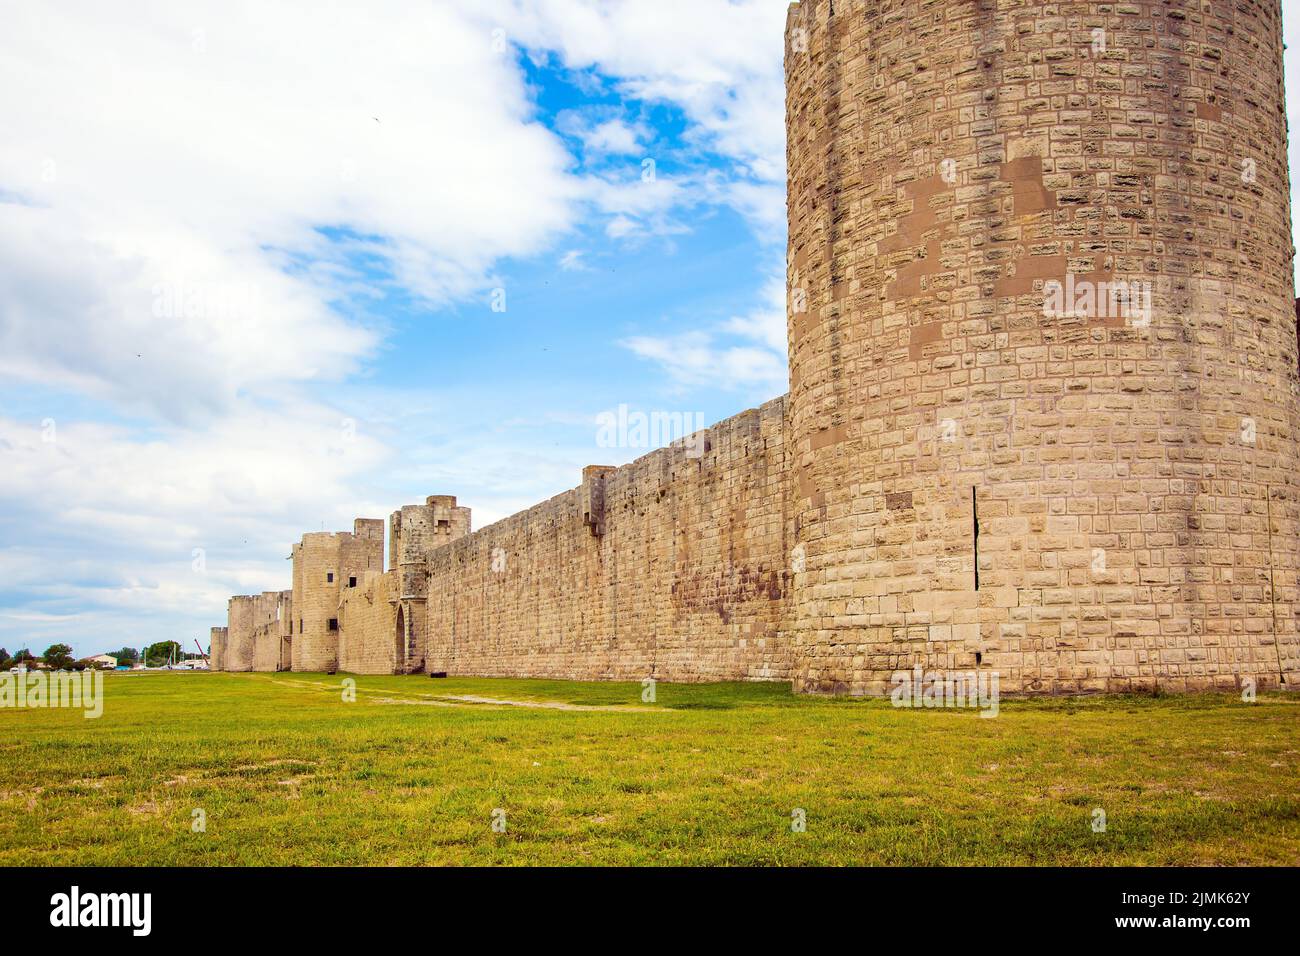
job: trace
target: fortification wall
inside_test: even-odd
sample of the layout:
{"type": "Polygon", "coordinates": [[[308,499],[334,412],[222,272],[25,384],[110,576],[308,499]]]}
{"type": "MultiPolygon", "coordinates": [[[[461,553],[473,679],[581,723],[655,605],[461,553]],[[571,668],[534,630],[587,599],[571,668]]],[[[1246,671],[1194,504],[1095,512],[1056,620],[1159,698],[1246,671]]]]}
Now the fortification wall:
{"type": "Polygon", "coordinates": [[[580,487],[433,551],[428,557],[426,671],[459,674],[597,679],[696,681],[788,678],[788,657],[782,626],[788,599],[784,399],[779,399],[716,425],[704,434],[702,457],[691,457],[686,443],[656,451],[621,469],[588,468],[580,487]]]}
{"type": "Polygon", "coordinates": [[[792,509],[808,567],[795,581],[793,660],[796,691],[882,693],[896,670],[991,667],[1009,692],[1225,688],[1250,675],[1263,686],[1300,681],[1297,636],[1300,505],[1297,383],[1279,6],[1275,0],[1228,3],[934,3],[918,0],[847,3],[809,0],[790,8],[787,36],[792,509]],[[1121,281],[1149,290],[1149,309],[1117,310],[1096,285],[1121,281]],[[1098,291],[1047,314],[1052,281],[1098,291]]]}
{"type": "Polygon", "coordinates": [[[228,609],[228,627],[224,629],[213,628],[212,635],[211,667],[215,670],[272,672],[289,669],[289,629],[292,619],[292,591],[232,597],[228,609]]]}
{"type": "Polygon", "coordinates": [[[254,602],[253,664],[252,670],[262,672],[275,672],[289,669],[291,665],[289,629],[292,621],[292,591],[262,593],[254,602]]]}
{"type": "MultiPolygon", "coordinates": [[[[1003,692],[1187,690],[1300,683],[1300,376],[1283,101],[1280,7],[1276,0],[969,3],[806,0],[789,8],[786,46],[790,394],[707,430],[701,458],[685,442],[618,469],[590,466],[581,486],[471,535],[469,512],[444,495],[393,515],[391,573],[382,576],[381,523],[358,521],[355,535],[307,535],[294,550],[292,665],[295,670],[415,671],[583,679],[791,679],[797,692],[884,694],[898,671],[997,670],[1003,692]],[[343,592],[355,574],[365,593],[343,592]]],[[[221,654],[230,670],[253,666],[238,597],[221,654]]]]}
{"type": "Polygon", "coordinates": [[[402,672],[405,655],[405,636],[397,628],[399,577],[398,572],[380,573],[371,571],[359,587],[344,590],[340,612],[339,671],[357,674],[392,674],[402,672]]]}

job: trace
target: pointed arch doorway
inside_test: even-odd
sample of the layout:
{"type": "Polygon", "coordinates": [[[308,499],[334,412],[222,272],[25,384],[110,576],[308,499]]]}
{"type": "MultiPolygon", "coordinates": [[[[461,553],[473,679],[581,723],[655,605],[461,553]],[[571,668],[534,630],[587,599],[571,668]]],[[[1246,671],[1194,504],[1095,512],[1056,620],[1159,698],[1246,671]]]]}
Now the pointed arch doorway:
{"type": "Polygon", "coordinates": [[[405,616],[403,606],[399,603],[396,616],[395,635],[395,649],[394,672],[398,674],[406,674],[407,640],[405,629],[405,616]]]}

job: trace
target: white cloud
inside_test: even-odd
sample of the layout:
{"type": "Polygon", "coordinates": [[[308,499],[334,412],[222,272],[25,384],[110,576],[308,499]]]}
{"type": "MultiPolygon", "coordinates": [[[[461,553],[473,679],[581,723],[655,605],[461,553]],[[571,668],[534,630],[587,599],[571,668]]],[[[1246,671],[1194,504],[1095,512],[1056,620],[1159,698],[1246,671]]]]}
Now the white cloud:
{"type": "Polygon", "coordinates": [[[659,362],[674,380],[684,386],[705,386],[735,389],[767,385],[774,389],[773,394],[780,394],[786,370],[781,357],[762,347],[753,345],[720,346],[715,343],[715,337],[705,332],[693,331],[666,337],[632,337],[624,341],[625,346],[642,357],[659,362]]]}
{"type": "Polygon", "coordinates": [[[772,216],[773,209],[783,204],[785,165],[783,38],[787,4],[761,0],[598,0],[490,0],[483,5],[514,41],[533,48],[556,51],[564,64],[581,75],[592,68],[613,79],[622,95],[677,105],[692,123],[689,135],[708,148],[732,159],[748,179],[747,188],[726,194],[742,213],[755,215],[759,228],[783,227],[783,216],[772,216]]]}
{"type": "Polygon", "coordinates": [[[559,261],[560,268],[565,271],[587,271],[589,268],[584,260],[584,252],[580,250],[569,250],[564,253],[559,261]]]}
{"type": "Polygon", "coordinates": [[[514,58],[493,52],[490,27],[470,14],[446,5],[235,5],[207,2],[138,4],[129,17],[91,2],[10,10],[0,42],[0,104],[7,126],[0,143],[0,184],[25,204],[0,204],[0,374],[79,386],[102,398],[180,417],[228,405],[239,390],[344,375],[375,346],[375,338],[330,307],[349,282],[348,252],[380,256],[401,287],[436,303],[479,290],[497,258],[537,252],[572,224],[579,186],[565,171],[570,159],[557,137],[535,121],[514,58]],[[241,285],[254,287],[259,297],[225,315],[160,315],[157,300],[168,287],[222,294],[241,285]],[[329,227],[363,239],[331,244],[319,230],[329,227]],[[318,268],[285,274],[287,262],[314,260],[318,268]]]}
{"type": "Polygon", "coordinates": [[[745,315],[733,317],[710,330],[694,330],[663,336],[632,336],[620,343],[642,358],[658,363],[675,384],[681,388],[714,387],[751,392],[765,399],[782,393],[787,389],[785,287],[781,276],[775,276],[764,287],[762,305],[745,315]]]}
{"type": "MultiPolygon", "coordinates": [[[[653,139],[653,134],[644,123],[629,123],[618,117],[600,120],[570,109],[557,118],[557,128],[580,139],[587,152],[612,156],[622,156],[640,154],[643,150],[643,145],[653,139]]],[[[596,109],[597,114],[608,111],[596,109]]]]}
{"type": "Polygon", "coordinates": [[[590,204],[597,214],[609,216],[606,226],[606,235],[613,239],[638,238],[649,236],[673,236],[690,230],[678,217],[681,212],[699,204],[705,199],[704,179],[697,176],[668,177],[660,175],[654,165],[645,166],[638,164],[624,170],[620,177],[612,173],[587,176],[582,180],[584,192],[590,204]]]}
{"type": "Polygon", "coordinates": [[[98,228],[85,220],[74,202],[67,207],[38,208],[0,204],[0,369],[0,376],[20,381],[58,385],[113,404],[128,412],[194,423],[230,411],[238,393],[343,376],[375,345],[370,331],[348,323],[322,303],[322,293],[278,270],[273,262],[250,251],[221,251],[183,230],[156,226],[132,239],[95,241],[79,237],[98,228]]]}
{"type": "Polygon", "coordinates": [[[589,148],[611,153],[631,154],[639,150],[643,133],[618,119],[600,124],[591,130],[585,140],[589,148]]]}
{"type": "Polygon", "coordinates": [[[352,518],[377,505],[354,491],[360,477],[376,470],[389,458],[389,448],[327,406],[302,405],[265,411],[250,408],[201,429],[164,426],[147,437],[124,426],[59,422],[51,442],[31,424],[0,416],[0,458],[7,479],[0,486],[0,505],[13,531],[10,541],[36,546],[7,565],[6,582],[63,601],[75,592],[97,604],[130,603],[129,592],[157,591],[168,610],[219,612],[229,594],[288,585],[283,559],[291,542],[321,521],[329,530],[350,529],[352,518]],[[205,569],[194,571],[194,548],[203,550],[205,569]],[[69,587],[69,577],[93,579],[95,584],[69,587]]]}
{"type": "Polygon", "coordinates": [[[606,233],[609,237],[617,239],[629,236],[637,232],[638,228],[636,222],[625,216],[619,215],[609,221],[606,228],[606,233]]]}
{"type": "Polygon", "coordinates": [[[784,358],[787,354],[788,336],[786,312],[787,295],[784,277],[778,273],[769,279],[762,290],[763,304],[746,315],[731,318],[723,327],[727,332],[757,341],[784,358]]]}

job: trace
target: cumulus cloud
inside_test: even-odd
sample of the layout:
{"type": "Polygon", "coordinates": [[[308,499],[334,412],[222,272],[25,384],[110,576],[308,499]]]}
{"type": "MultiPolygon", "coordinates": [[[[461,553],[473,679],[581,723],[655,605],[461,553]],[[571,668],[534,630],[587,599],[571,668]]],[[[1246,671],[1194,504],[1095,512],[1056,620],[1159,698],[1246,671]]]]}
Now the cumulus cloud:
{"type": "Polygon", "coordinates": [[[602,152],[628,154],[638,152],[644,132],[619,120],[612,120],[598,125],[589,131],[584,139],[588,147],[602,152]]]}
{"type": "Polygon", "coordinates": [[[516,42],[557,52],[567,67],[576,70],[594,69],[617,80],[623,93],[641,99],[666,101],[680,106],[712,148],[739,160],[759,179],[779,183],[784,178],[784,82],[782,62],[786,4],[757,0],[661,0],[655,3],[622,0],[492,0],[483,5],[516,42]]]}
{"type": "Polygon", "coordinates": [[[231,594],[287,587],[287,546],[307,529],[350,529],[352,518],[377,504],[356,492],[359,478],[387,461],[388,449],[327,406],[306,405],[262,410],[250,408],[222,418],[207,430],[163,425],[146,436],[127,426],[48,420],[39,426],[0,416],[0,454],[7,480],[0,484],[0,509],[9,546],[0,550],[0,573],[5,573],[7,597],[24,601],[0,617],[0,642],[10,648],[30,644],[38,652],[58,638],[90,653],[93,645],[161,639],[180,624],[197,636],[224,617],[225,600],[231,594]]]}
{"type": "Polygon", "coordinates": [[[708,386],[753,393],[765,398],[784,392],[787,388],[785,290],[783,280],[777,275],[764,286],[762,304],[746,314],[733,317],[708,330],[692,330],[665,336],[630,336],[620,343],[639,356],[658,364],[679,388],[708,386]]]}
{"type": "Polygon", "coordinates": [[[497,258],[536,252],[571,223],[578,186],[566,172],[569,156],[555,135],[535,121],[514,59],[495,49],[489,25],[452,6],[426,5],[143,3],[123,12],[89,2],[10,10],[0,47],[0,103],[7,129],[0,141],[0,182],[11,201],[0,206],[0,253],[6,262],[0,300],[0,373],[82,386],[100,396],[178,416],[226,405],[241,388],[346,375],[375,346],[373,334],[342,319],[337,310],[354,254],[376,258],[400,288],[437,304],[475,292],[497,258]],[[227,303],[225,309],[169,305],[177,294],[184,300],[227,303]],[[317,268],[286,271],[285,266],[306,259],[317,268]],[[327,239],[323,229],[337,229],[345,241],[327,239]]]}
{"type": "Polygon", "coordinates": [[[611,79],[622,95],[640,100],[668,103],[682,110],[691,125],[687,137],[733,162],[738,181],[721,194],[766,234],[782,236],[785,165],[783,34],[787,5],[763,0],[585,0],[488,0],[482,7],[514,41],[533,49],[552,51],[580,77],[593,70],[611,79]]]}
{"type": "Polygon", "coordinates": [[[632,123],[617,115],[612,115],[608,108],[597,107],[584,110],[566,110],[558,115],[556,125],[558,130],[579,140],[588,154],[595,154],[593,158],[639,154],[643,150],[643,146],[653,140],[653,132],[644,122],[632,123]]]}
{"type": "Polygon", "coordinates": [[[580,250],[567,250],[561,257],[559,261],[560,268],[565,271],[585,271],[589,268],[584,259],[584,252],[580,250]]]}

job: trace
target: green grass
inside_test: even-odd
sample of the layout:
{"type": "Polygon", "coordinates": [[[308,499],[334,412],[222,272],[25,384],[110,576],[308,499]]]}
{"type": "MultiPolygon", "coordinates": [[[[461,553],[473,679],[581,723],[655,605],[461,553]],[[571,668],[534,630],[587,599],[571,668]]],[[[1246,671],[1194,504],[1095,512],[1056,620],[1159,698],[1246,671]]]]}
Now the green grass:
{"type": "Polygon", "coordinates": [[[894,710],[887,701],[794,697],[783,684],[659,685],[656,704],[642,705],[640,684],[394,677],[357,677],[358,702],[343,702],[339,676],[170,674],[108,676],[103,718],[92,721],[70,710],[0,710],[0,865],[701,864],[1151,864],[1300,864],[1300,698],[1266,694],[1251,706],[1230,695],[1003,701],[998,719],[980,719],[975,711],[894,710]],[[579,711],[473,704],[433,705],[450,694],[624,708],[579,711]],[[206,812],[206,833],[191,832],[192,810],[206,812]],[[791,832],[793,809],[806,811],[807,831],[791,832]],[[1092,811],[1107,813],[1107,832],[1092,832],[1092,811]],[[493,833],[491,816],[504,809],[507,832],[493,833]]]}

